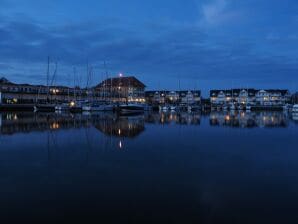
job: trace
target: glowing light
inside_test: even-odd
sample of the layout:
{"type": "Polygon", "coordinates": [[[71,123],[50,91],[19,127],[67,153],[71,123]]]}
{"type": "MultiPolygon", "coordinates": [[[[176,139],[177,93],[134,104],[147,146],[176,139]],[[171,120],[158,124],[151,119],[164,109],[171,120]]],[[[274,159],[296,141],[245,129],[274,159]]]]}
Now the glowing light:
{"type": "Polygon", "coordinates": [[[119,77],[123,77],[123,74],[121,73],[119,73],[119,77]]]}
{"type": "Polygon", "coordinates": [[[59,93],[59,89],[51,89],[51,91],[54,95],[55,94],[59,93]]]}
{"type": "Polygon", "coordinates": [[[50,128],[53,129],[59,129],[59,127],[60,127],[58,123],[54,122],[51,126],[50,128]]]}
{"type": "Polygon", "coordinates": [[[121,129],[118,130],[118,135],[121,135],[121,129]]]}
{"type": "Polygon", "coordinates": [[[119,144],[119,148],[122,149],[123,147],[122,141],[120,141],[119,144]]]}
{"type": "Polygon", "coordinates": [[[75,106],[75,102],[73,101],[71,101],[70,104],[71,107],[74,107],[75,106]]]}

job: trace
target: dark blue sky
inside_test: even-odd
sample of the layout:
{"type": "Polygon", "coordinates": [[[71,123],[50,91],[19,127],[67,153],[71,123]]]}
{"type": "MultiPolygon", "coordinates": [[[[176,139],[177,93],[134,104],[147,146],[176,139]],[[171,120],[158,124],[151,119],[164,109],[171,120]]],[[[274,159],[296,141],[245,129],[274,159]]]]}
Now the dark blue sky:
{"type": "Polygon", "coordinates": [[[86,86],[86,66],[87,60],[94,67],[93,84],[104,78],[103,60],[107,61],[108,72],[113,76],[121,72],[127,75],[134,75],[147,84],[149,89],[165,88],[178,89],[179,77],[181,81],[181,88],[202,89],[205,93],[212,88],[250,87],[261,88],[287,88],[293,91],[298,89],[298,0],[161,0],[142,1],[138,0],[53,0],[49,1],[31,0],[0,0],[0,75],[16,82],[46,83],[47,56],[58,63],[58,71],[55,84],[73,84],[73,66],[77,68],[77,81],[86,86]]]}

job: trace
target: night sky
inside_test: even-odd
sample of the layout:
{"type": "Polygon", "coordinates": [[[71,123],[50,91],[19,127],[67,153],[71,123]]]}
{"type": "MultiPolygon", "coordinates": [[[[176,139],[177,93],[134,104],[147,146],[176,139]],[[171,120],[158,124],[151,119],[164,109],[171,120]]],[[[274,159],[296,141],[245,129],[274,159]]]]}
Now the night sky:
{"type": "Polygon", "coordinates": [[[46,83],[47,56],[52,60],[51,73],[54,69],[53,63],[58,61],[58,70],[54,83],[86,86],[86,67],[87,61],[93,69],[92,83],[95,84],[105,77],[105,69],[113,77],[121,72],[125,75],[134,75],[146,84],[150,90],[157,89],[178,89],[180,84],[180,89],[201,89],[205,95],[209,89],[218,88],[247,87],[262,88],[286,88],[293,91],[298,89],[298,0],[164,0],[51,0],[47,1],[33,0],[0,0],[0,75],[19,83],[46,83]],[[75,79],[73,74],[74,66],[77,72],[75,79]],[[104,70],[103,60],[108,64],[104,70]]]}

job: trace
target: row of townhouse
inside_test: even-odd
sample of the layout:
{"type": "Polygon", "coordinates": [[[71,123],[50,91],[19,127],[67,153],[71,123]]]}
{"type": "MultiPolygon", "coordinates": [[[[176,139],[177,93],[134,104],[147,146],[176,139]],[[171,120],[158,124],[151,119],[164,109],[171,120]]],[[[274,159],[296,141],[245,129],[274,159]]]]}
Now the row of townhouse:
{"type": "Polygon", "coordinates": [[[224,105],[233,103],[234,104],[244,105],[248,104],[252,105],[269,106],[280,106],[284,105],[289,101],[291,96],[288,90],[272,89],[265,90],[247,89],[233,89],[229,90],[210,90],[210,100],[212,105],[224,105]]]}
{"type": "Polygon", "coordinates": [[[197,90],[195,91],[146,91],[145,94],[146,102],[150,104],[158,105],[163,104],[200,104],[201,102],[201,91],[197,90]]]}

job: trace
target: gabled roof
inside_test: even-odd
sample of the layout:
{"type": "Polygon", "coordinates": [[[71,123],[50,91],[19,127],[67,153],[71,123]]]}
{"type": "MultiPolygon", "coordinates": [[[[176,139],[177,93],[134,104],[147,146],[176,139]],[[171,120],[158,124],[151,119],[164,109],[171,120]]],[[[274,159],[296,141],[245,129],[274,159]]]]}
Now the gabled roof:
{"type": "Polygon", "coordinates": [[[0,81],[1,85],[3,83],[12,83],[4,77],[2,77],[1,79],[0,77],[0,81]]]}
{"type": "Polygon", "coordinates": [[[281,95],[284,95],[282,96],[289,94],[289,91],[288,90],[276,89],[267,89],[269,90],[264,90],[270,93],[281,93],[281,95]]]}
{"type": "Polygon", "coordinates": [[[271,89],[265,90],[267,89],[262,90],[258,90],[251,88],[246,89],[242,88],[244,89],[240,89],[222,90],[211,90],[210,93],[210,97],[216,97],[218,96],[220,92],[222,92],[227,96],[231,96],[238,97],[240,95],[241,91],[245,91],[248,92],[248,95],[251,96],[251,97],[256,95],[258,93],[256,92],[264,91],[270,93],[280,93],[284,96],[290,93],[289,92],[288,90],[275,89],[271,89]]]}
{"type": "Polygon", "coordinates": [[[11,82],[4,77],[0,78],[0,84],[12,85],[16,85],[15,84],[11,82]]]}
{"type": "Polygon", "coordinates": [[[210,92],[210,96],[212,97],[216,97],[220,94],[219,93],[223,92],[226,96],[227,94],[231,96],[232,94],[232,90],[211,90],[210,92]]]}
{"type": "Polygon", "coordinates": [[[130,87],[128,86],[135,87],[143,88],[147,87],[143,83],[133,76],[129,77],[124,77],[110,78],[105,80],[96,86],[95,87],[95,88],[112,87],[116,87],[120,86],[130,87]]]}

